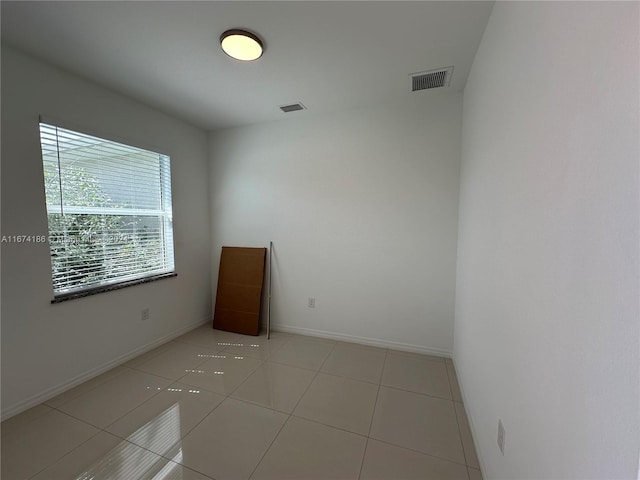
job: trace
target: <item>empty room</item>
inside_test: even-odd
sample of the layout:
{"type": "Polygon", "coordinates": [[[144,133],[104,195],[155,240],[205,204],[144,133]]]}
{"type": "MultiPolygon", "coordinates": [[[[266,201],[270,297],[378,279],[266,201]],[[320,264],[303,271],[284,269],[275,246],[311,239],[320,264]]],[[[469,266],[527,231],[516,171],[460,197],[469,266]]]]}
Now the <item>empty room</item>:
{"type": "Polygon", "coordinates": [[[312,480],[640,480],[640,2],[330,1],[68,1],[1,1],[1,479],[6,480],[312,480]]]}

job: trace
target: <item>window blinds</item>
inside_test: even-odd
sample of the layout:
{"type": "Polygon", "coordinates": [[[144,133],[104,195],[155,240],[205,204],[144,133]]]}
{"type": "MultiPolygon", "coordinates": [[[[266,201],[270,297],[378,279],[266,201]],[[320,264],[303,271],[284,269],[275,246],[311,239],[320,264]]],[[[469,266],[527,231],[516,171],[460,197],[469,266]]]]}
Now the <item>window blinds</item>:
{"type": "Polygon", "coordinates": [[[40,130],[48,220],[54,294],[58,296],[94,288],[174,272],[174,262],[170,166],[170,158],[165,155],[76,132],[45,123],[40,123],[40,130]]]}

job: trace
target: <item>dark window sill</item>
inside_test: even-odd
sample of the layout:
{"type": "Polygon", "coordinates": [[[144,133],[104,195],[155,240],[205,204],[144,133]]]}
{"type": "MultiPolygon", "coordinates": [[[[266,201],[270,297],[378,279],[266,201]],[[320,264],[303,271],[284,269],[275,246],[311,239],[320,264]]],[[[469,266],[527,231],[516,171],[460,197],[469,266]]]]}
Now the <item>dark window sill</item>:
{"type": "Polygon", "coordinates": [[[85,290],[55,296],[51,303],[53,304],[60,303],[79,298],[81,298],[106,292],[117,290],[137,285],[148,283],[167,278],[177,277],[177,273],[173,272],[164,274],[152,276],[114,284],[101,286],[85,290]]]}

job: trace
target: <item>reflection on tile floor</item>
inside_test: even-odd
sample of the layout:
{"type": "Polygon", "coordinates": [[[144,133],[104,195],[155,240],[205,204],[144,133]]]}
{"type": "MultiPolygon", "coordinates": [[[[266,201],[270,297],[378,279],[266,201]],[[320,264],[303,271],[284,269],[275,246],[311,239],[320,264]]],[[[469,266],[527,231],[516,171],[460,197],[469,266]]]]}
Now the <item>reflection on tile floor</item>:
{"type": "Polygon", "coordinates": [[[363,479],[482,480],[482,476],[452,362],[438,357],[407,353],[277,332],[271,339],[220,332],[205,325],[2,423],[1,479],[10,480],[129,480],[148,479],[163,480],[334,479],[363,479]]]}

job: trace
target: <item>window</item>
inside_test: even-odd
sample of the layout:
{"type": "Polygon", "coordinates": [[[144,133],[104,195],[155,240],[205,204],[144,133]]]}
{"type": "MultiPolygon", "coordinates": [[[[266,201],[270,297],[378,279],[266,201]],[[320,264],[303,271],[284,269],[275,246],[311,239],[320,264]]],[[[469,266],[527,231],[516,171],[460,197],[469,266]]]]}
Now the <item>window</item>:
{"type": "Polygon", "coordinates": [[[92,292],[114,288],[174,273],[174,262],[170,167],[170,158],[165,155],[80,133],[40,122],[40,131],[48,221],[54,301],[92,292]]]}

